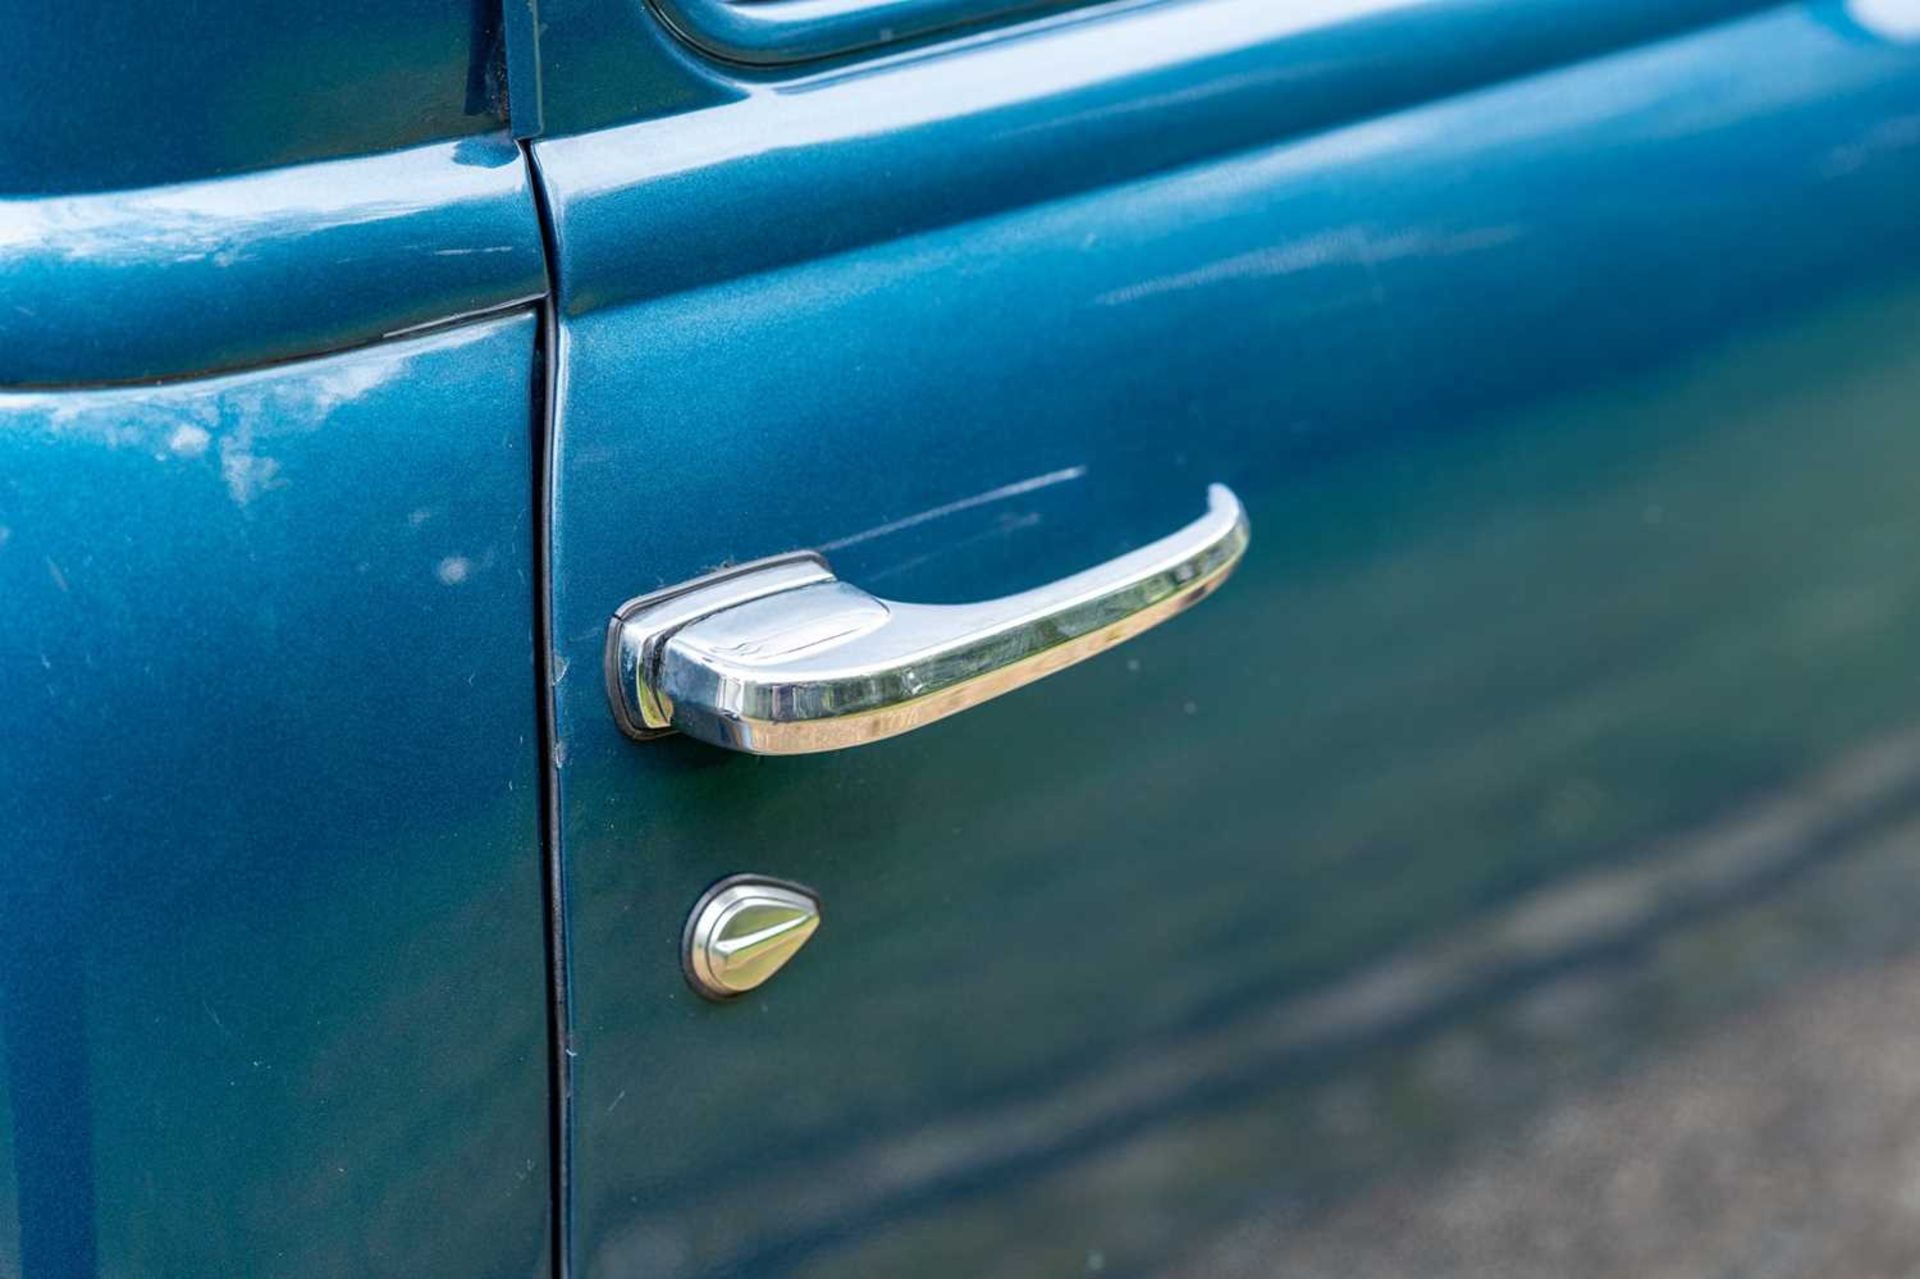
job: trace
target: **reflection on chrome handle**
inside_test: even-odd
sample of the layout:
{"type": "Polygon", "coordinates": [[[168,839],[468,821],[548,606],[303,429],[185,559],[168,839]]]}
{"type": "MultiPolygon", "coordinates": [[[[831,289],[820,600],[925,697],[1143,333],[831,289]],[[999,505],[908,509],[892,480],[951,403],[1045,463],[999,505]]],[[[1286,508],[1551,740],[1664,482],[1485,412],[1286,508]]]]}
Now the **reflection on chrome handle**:
{"type": "Polygon", "coordinates": [[[881,600],[835,578],[823,559],[808,552],[742,566],[632,601],[615,615],[609,632],[607,669],[614,711],[624,731],[641,739],[676,730],[722,747],[759,754],[796,754],[838,749],[898,735],[1017,688],[1123,642],[1204,598],[1224,581],[1246,549],[1249,533],[1243,505],[1224,485],[1210,485],[1208,514],[1168,537],[1093,568],[1027,592],[967,605],[914,605],[881,600]]]}

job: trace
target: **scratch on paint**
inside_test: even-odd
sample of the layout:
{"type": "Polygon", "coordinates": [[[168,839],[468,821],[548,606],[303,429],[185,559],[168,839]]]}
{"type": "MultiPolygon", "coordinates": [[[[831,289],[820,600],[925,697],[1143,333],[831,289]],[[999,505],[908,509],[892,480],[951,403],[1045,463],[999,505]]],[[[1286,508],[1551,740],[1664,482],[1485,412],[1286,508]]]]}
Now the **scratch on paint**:
{"type": "Polygon", "coordinates": [[[202,999],[202,1008],[219,1031],[230,1040],[234,1038],[233,1034],[224,1024],[206,1000],[202,999]]]}
{"type": "Polygon", "coordinates": [[[999,487],[977,495],[939,506],[822,545],[819,549],[827,552],[842,549],[969,509],[1082,478],[1088,473],[1087,465],[1077,465],[999,487]]]}

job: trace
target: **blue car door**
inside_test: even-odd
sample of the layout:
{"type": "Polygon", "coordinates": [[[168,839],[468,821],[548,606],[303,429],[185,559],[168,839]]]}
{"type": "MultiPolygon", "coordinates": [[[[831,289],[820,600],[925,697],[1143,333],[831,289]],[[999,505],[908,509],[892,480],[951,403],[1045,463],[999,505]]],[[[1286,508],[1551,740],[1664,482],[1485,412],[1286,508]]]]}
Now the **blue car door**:
{"type": "Polygon", "coordinates": [[[1874,1013],[1920,981],[1915,546],[1920,51],[1909,5],[1169,0],[1077,6],[920,0],[548,0],[540,6],[538,174],[554,276],[543,494],[563,1259],[578,1277],[1738,1273],[1794,1258],[1857,1273],[1897,1254],[1912,1090],[1874,1065],[1906,1042],[1874,1013]],[[923,726],[910,662],[870,734],[778,735],[851,687],[820,653],[911,613],[864,601],[978,605],[1125,561],[1235,500],[1252,535],[1236,573],[1203,601],[1117,648],[923,726]],[[614,618],[632,599],[803,551],[779,571],[833,574],[842,613],[753,608],[624,665],[614,618]],[[717,1001],[696,994],[702,895],[736,875],[805,886],[820,915],[811,938],[777,922],[785,965],[717,1001]],[[753,683],[775,649],[825,683],[753,683]],[[624,704],[670,663],[654,722],[624,704]]]}
{"type": "Polygon", "coordinates": [[[550,1267],[548,1020],[535,629],[534,435],[546,271],[531,168],[485,88],[492,41],[469,0],[342,0],[324,5],[0,5],[10,69],[0,90],[0,978],[0,1275],[25,1278],[453,1275],[524,1279],[550,1267]]]}

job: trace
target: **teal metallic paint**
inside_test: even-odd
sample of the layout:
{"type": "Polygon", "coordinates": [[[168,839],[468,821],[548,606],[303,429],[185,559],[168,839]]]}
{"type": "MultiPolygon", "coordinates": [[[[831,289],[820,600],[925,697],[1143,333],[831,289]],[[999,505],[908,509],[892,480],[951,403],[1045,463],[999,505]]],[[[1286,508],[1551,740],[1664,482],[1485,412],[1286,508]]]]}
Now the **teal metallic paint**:
{"type": "Polygon", "coordinates": [[[526,312],[310,361],[159,387],[0,394],[0,829],[7,833],[0,873],[0,1032],[8,1057],[0,1272],[27,1275],[530,1275],[546,1270],[548,1212],[545,991],[533,642],[529,433],[537,318],[526,312]]]}
{"type": "Polygon", "coordinates": [[[163,4],[128,4],[118,0],[63,0],[59,3],[15,3],[5,6],[6,75],[0,83],[0,194],[65,194],[155,185],[380,151],[499,129],[499,0],[327,0],[325,4],[234,3],[217,0],[171,0],[163,4]]]}
{"type": "Polygon", "coordinates": [[[562,306],[570,314],[671,293],[1006,211],[1190,164],[1639,40],[1751,6],[1708,0],[1680,4],[1605,6],[1570,0],[1396,5],[1356,0],[1304,7],[1259,0],[1184,0],[1113,13],[1072,15],[1055,23],[783,83],[737,82],[721,105],[539,144],[535,156],[553,199],[562,306]]]}
{"type": "MultiPolygon", "coordinates": [[[[1741,1],[1131,2],[797,71],[726,67],[684,47],[636,0],[347,4],[11,15],[24,60],[6,87],[0,238],[0,469],[0,1053],[0,1274],[544,1274],[552,1261],[549,1174],[571,1174],[577,1275],[1256,1274],[1309,1266],[1324,1216],[1385,1186],[1390,1209],[1449,1180],[1453,1147],[1522,1129],[1583,1080],[1656,1078],[1647,1063],[1735,1008],[1920,951],[1920,881],[1906,832],[1920,812],[1913,582],[1920,60],[1834,2],[1792,7],[1632,49],[1758,7],[1741,1]],[[1037,585],[1179,524],[1214,477],[1248,497],[1259,543],[1230,592],[1114,656],[910,737],[843,756],[758,760],[617,736],[597,676],[606,615],[623,599],[729,561],[814,545],[850,580],[896,597],[955,601],[1037,585]],[[831,924],[776,983],[729,1008],[706,1007],[679,982],[681,914],[710,881],[740,869],[801,877],[824,889],[831,924]],[[556,255],[552,615],[536,620],[531,435],[543,266],[532,190],[488,81],[499,55],[514,68],[513,132],[540,142],[556,255]],[[567,895],[557,1094],[573,1164],[550,1169],[535,621],[545,622],[567,895]]],[[[1483,1230],[1432,1272],[1495,1272],[1505,1234],[1483,1230]]],[[[1623,1233],[1579,1196],[1554,1201],[1554,1231],[1623,1233]]]]}
{"type": "Polygon", "coordinates": [[[0,386],[124,382],[231,368],[366,343],[399,330],[528,302],[545,292],[545,269],[537,214],[522,154],[511,140],[497,134],[361,158],[290,167],[247,176],[131,191],[0,202],[0,275],[8,304],[0,309],[0,386]]]}
{"type": "MultiPolygon", "coordinates": [[[[1331,129],[1413,91],[1382,70],[1459,56],[1388,21],[1258,40],[1239,53],[1203,16],[1256,11],[1229,3],[1120,13],[744,95],[704,113],[535,146],[557,227],[560,332],[552,502],[555,744],[569,923],[573,1269],[584,1276],[1274,1273],[1296,1255],[1290,1225],[1240,1270],[1216,1246],[1272,1220],[1301,1225],[1392,1175],[1439,1180],[1453,1144],[1527,1122],[1553,1090],[1636,1069],[1731,1006],[1786,987],[1779,968],[1656,965],[1675,946],[1722,950],[1757,927],[1747,905],[1791,884],[1832,907],[1830,866],[1920,809],[1920,770],[1883,763],[1920,708],[1908,667],[1920,625],[1911,590],[1913,333],[1920,311],[1919,48],[1881,42],[1832,4],[1797,6],[1331,129]],[[733,561],[820,546],[844,578],[896,598],[954,601],[1027,587],[1096,562],[1181,521],[1203,481],[1222,478],[1248,501],[1257,543],[1230,591],[1119,653],[909,737],[841,755],[764,760],[618,734],[598,674],[606,617],[623,599],[733,561]],[[774,984],[725,1008],[686,990],[674,954],[683,912],[712,880],[743,870],[818,886],[831,922],[774,984]],[[1802,795],[1811,833],[1773,854],[1725,834],[1750,806],[1802,795]],[[1553,1035],[1526,1019],[1566,975],[1627,1001],[1573,1006],[1553,1035]],[[1447,1090],[1422,1071],[1463,1042],[1498,1086],[1447,1090]],[[1804,780],[1830,768],[1874,777],[1856,804],[1804,780]]],[[[1819,964],[1866,963],[1857,898],[1818,942],[1819,964]]],[[[1479,35],[1567,6],[1433,6],[1479,35]]],[[[1463,1243],[1461,1273],[1490,1273],[1504,1236],[1463,1243]]],[[[1487,54],[1505,72],[1554,62],[1523,41],[1487,54]]],[[[1425,93],[1465,88],[1466,64],[1410,82],[1425,93]]],[[[1562,1200],[1560,1226],[1605,1226],[1562,1200]]]]}
{"type": "MultiPolygon", "coordinates": [[[[1416,102],[1762,7],[1764,0],[1679,0],[1669,3],[1597,4],[1567,0],[1120,0],[909,48],[861,52],[801,68],[746,68],[704,59],[676,40],[646,5],[621,0],[542,0],[543,123],[548,137],[610,129],[601,144],[621,158],[608,173],[617,185],[684,167],[693,181],[703,164],[736,164],[739,199],[760,196],[759,182],[788,171],[768,148],[808,144],[821,149],[798,166],[819,186],[777,191],[781,199],[831,200],[859,235],[877,210],[882,218],[933,203],[951,220],[1191,161],[1416,102]],[[1045,56],[1055,29],[1072,29],[1074,62],[1045,56]],[[767,149],[763,165],[741,164],[767,149]]],[[[779,221],[780,236],[809,235],[820,253],[841,248],[829,225],[779,221]]],[[[720,237],[713,229],[689,247],[726,254],[751,237],[720,237]]],[[[729,205],[720,225],[730,227],[744,205],[729,205]]],[[[680,194],[697,203],[703,182],[680,194]]]]}
{"type": "Polygon", "coordinates": [[[654,6],[673,29],[710,55],[746,64],[779,65],[875,49],[975,25],[1032,16],[1084,4],[1087,0],[744,0],[653,0],[654,6]]]}

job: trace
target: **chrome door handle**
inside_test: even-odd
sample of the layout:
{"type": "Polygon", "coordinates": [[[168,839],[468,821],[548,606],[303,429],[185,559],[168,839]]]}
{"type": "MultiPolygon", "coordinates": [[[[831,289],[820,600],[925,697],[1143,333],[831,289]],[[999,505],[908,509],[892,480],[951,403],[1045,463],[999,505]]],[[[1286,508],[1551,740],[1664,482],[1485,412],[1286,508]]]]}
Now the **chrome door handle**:
{"type": "Polygon", "coordinates": [[[835,578],[824,559],[809,552],[743,565],[631,601],[616,613],[608,631],[607,672],[615,716],[628,735],[645,739],[676,730],[719,746],[757,754],[796,754],[831,750],[883,739],[933,722],[1058,671],[1149,629],[1211,594],[1238,564],[1250,537],[1244,508],[1228,487],[1210,485],[1206,515],[1169,536],[1090,569],[1023,593],[966,605],[917,605],[884,601],[835,578]]]}

